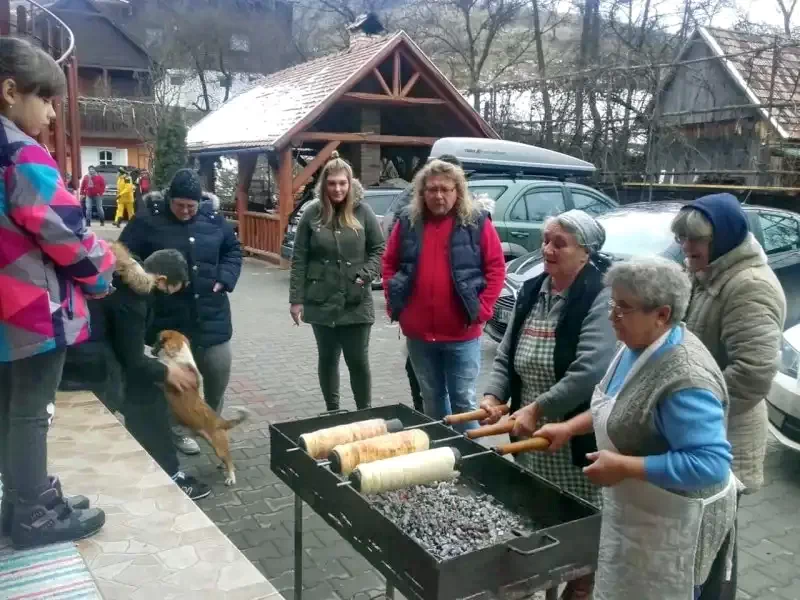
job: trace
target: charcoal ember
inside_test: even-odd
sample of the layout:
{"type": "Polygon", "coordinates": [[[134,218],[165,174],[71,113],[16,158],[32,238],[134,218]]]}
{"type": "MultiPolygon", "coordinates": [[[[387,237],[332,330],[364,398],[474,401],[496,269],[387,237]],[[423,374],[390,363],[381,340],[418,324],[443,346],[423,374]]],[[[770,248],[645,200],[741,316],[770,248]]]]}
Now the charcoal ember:
{"type": "Polygon", "coordinates": [[[447,559],[494,545],[510,538],[513,531],[525,535],[539,529],[530,518],[511,511],[490,495],[475,489],[462,480],[456,480],[412,487],[401,490],[388,492],[370,496],[373,506],[399,527],[402,531],[438,559],[447,559]]]}

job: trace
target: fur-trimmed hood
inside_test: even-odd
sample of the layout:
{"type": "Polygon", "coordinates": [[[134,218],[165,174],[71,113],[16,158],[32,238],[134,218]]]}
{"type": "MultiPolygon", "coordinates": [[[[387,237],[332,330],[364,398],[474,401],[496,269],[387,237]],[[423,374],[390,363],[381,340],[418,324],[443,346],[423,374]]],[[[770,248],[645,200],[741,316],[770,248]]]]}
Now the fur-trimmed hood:
{"type": "Polygon", "coordinates": [[[115,272],[119,277],[121,281],[131,288],[136,294],[143,295],[149,294],[152,290],[155,284],[154,277],[145,271],[142,265],[134,259],[125,245],[117,241],[111,245],[112,251],[116,258],[116,265],[115,272]]]}

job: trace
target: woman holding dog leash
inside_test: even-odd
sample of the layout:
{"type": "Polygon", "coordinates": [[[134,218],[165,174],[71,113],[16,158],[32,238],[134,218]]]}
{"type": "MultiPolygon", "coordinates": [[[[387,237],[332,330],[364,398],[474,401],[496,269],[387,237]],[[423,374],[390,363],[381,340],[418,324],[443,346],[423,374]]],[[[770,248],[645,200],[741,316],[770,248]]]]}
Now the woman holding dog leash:
{"type": "Polygon", "coordinates": [[[290,313],[296,325],[302,321],[312,324],[318,348],[318,377],[328,411],[339,409],[339,360],[342,352],[349,369],[352,388],[358,410],[371,406],[371,378],[368,354],[370,331],[375,319],[371,283],[377,275],[385,243],[378,221],[371,208],[362,202],[363,190],[360,183],[354,178],[351,166],[334,153],[334,157],[324,166],[317,187],[317,199],[306,208],[298,226],[292,263],[290,295],[290,313]]]}

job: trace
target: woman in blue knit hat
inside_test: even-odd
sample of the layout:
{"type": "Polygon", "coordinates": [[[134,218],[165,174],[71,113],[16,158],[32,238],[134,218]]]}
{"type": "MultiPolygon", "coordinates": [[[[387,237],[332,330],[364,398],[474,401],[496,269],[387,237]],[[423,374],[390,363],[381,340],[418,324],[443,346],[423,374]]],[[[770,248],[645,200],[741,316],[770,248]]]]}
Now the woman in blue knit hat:
{"type": "MultiPolygon", "coordinates": [[[[211,408],[220,413],[229,379],[232,357],[229,343],[232,336],[232,319],[228,294],[233,291],[239,278],[242,264],[242,249],[233,229],[216,207],[203,202],[203,192],[199,176],[190,169],[181,169],[174,175],[166,194],[167,211],[134,219],[123,231],[120,239],[141,261],[161,249],[177,249],[184,255],[189,266],[190,285],[175,295],[158,295],[154,307],[155,317],[147,339],[150,345],[159,331],[167,329],[178,330],[190,339],[193,353],[202,376],[205,398],[211,408]]],[[[177,428],[175,444],[185,454],[199,454],[199,445],[183,429],[177,428]]]]}

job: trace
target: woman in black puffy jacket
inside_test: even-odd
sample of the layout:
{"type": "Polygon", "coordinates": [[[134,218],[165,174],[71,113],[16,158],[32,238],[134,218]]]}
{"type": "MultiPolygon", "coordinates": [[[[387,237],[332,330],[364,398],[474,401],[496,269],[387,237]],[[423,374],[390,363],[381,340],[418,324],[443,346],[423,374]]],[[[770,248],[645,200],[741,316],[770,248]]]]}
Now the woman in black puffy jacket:
{"type": "MultiPolygon", "coordinates": [[[[222,410],[224,393],[229,381],[232,357],[229,343],[232,336],[232,320],[228,294],[234,290],[241,271],[242,259],[241,246],[231,226],[214,205],[203,201],[203,191],[198,177],[191,169],[182,169],[176,173],[167,191],[163,211],[133,220],[122,233],[119,240],[142,261],[155,251],[168,248],[179,250],[187,260],[190,272],[190,285],[180,293],[156,298],[154,323],[148,334],[148,343],[152,343],[158,331],[169,329],[178,330],[189,338],[197,365],[203,377],[205,400],[218,413],[222,410]]],[[[197,443],[180,428],[176,428],[176,444],[181,451],[190,454],[200,452],[197,443]]]]}

